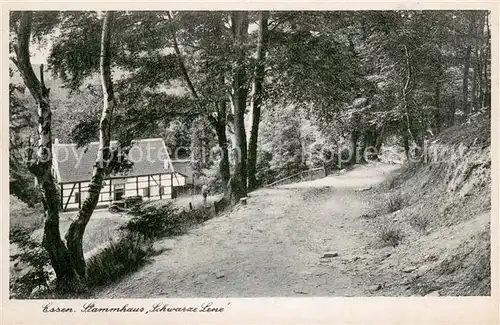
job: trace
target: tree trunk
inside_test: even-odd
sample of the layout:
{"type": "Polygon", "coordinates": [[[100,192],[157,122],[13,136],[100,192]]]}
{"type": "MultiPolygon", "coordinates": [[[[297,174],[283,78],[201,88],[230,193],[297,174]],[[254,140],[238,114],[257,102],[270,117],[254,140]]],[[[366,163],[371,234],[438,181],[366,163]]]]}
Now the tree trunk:
{"type": "Polygon", "coordinates": [[[218,114],[217,123],[215,126],[218,142],[221,152],[221,160],[219,165],[219,169],[222,181],[226,190],[226,188],[230,178],[229,151],[228,153],[228,141],[226,131],[226,118],[227,104],[225,99],[221,99],[217,105],[218,107],[218,114]]]}
{"type": "MultiPolygon", "coordinates": [[[[226,123],[227,105],[225,97],[224,95],[215,105],[216,117],[215,117],[208,113],[208,120],[215,131],[217,136],[218,142],[221,152],[221,160],[219,165],[219,169],[224,188],[226,189],[230,178],[230,169],[228,147],[228,143],[226,131],[226,123]]],[[[190,91],[193,98],[199,100],[200,98],[192,82],[190,77],[177,41],[177,40],[174,30],[171,34],[174,50],[177,56],[182,75],[186,84],[190,91]]],[[[221,72],[218,85],[220,89],[224,89],[225,85],[225,80],[224,73],[222,70],[221,72]]],[[[170,21],[172,19],[170,12],[167,12],[167,16],[170,21]]]]}
{"type": "Polygon", "coordinates": [[[108,172],[107,164],[109,163],[111,155],[110,143],[111,139],[111,122],[115,101],[111,76],[111,64],[110,49],[111,29],[113,18],[113,11],[108,11],[105,15],[103,21],[101,44],[100,65],[102,89],[103,87],[104,100],[99,131],[99,148],[93,170],[91,181],[89,185],[89,195],[83,203],[76,219],[70,226],[66,238],[68,249],[70,253],[71,259],[79,275],[84,278],[86,274],[85,263],[82,246],[82,241],[85,229],[98,202],[102,184],[108,172]]]}
{"type": "Polygon", "coordinates": [[[357,145],[359,138],[359,131],[355,130],[354,129],[351,133],[351,149],[350,164],[353,165],[357,163],[358,153],[358,149],[357,145]]]}
{"type": "Polygon", "coordinates": [[[469,84],[468,85],[469,79],[469,75],[471,56],[471,47],[467,46],[464,59],[464,65],[462,86],[462,90],[463,110],[465,114],[469,114],[469,106],[468,102],[469,94],[468,90],[469,84]]]}
{"type": "Polygon", "coordinates": [[[363,144],[360,151],[361,155],[361,161],[364,162],[378,160],[379,149],[378,140],[379,135],[375,127],[367,129],[364,133],[363,138],[363,144]],[[367,159],[365,159],[365,154],[366,156],[367,159]]]}
{"type": "Polygon", "coordinates": [[[491,84],[490,79],[490,69],[488,68],[488,64],[491,57],[491,49],[490,40],[491,36],[489,24],[489,12],[487,11],[484,18],[485,22],[486,32],[486,36],[484,40],[484,50],[483,54],[484,60],[484,66],[483,70],[484,78],[484,92],[482,100],[482,106],[490,107],[491,103],[490,94],[490,89],[491,84]]]}
{"type": "Polygon", "coordinates": [[[263,85],[265,74],[265,59],[267,47],[268,30],[268,21],[269,13],[266,11],[259,11],[259,29],[257,51],[257,64],[255,69],[254,84],[254,88],[252,100],[252,126],[249,144],[248,159],[248,185],[250,191],[256,188],[256,172],[257,152],[258,132],[260,120],[263,91],[263,85]]]}
{"type": "Polygon", "coordinates": [[[36,76],[31,65],[29,48],[31,35],[32,12],[23,12],[21,16],[17,36],[17,44],[15,50],[17,59],[14,61],[28,89],[38,105],[38,131],[39,137],[38,142],[37,161],[30,165],[30,170],[35,176],[42,192],[42,200],[44,208],[44,228],[43,245],[48,254],[57,279],[57,288],[63,291],[79,292],[85,289],[71,262],[69,253],[61,238],[59,227],[59,193],[52,172],[53,154],[52,150],[51,113],[49,91],[45,86],[43,79],[43,64],[40,69],[40,81],[36,76]]]}
{"type": "Polygon", "coordinates": [[[405,155],[408,163],[409,165],[411,161],[410,148],[409,137],[408,133],[405,132],[403,135],[403,145],[405,153],[405,155]]]}
{"type": "MultiPolygon", "coordinates": [[[[463,110],[466,115],[470,113],[469,98],[469,73],[471,62],[471,51],[472,49],[470,43],[468,44],[465,50],[464,59],[464,68],[463,73],[462,90],[463,110]]],[[[471,42],[470,41],[470,37],[472,36],[473,22],[471,21],[469,25],[468,38],[467,42],[471,42]]]]}
{"type": "MultiPolygon", "coordinates": [[[[473,57],[471,54],[472,75],[471,96],[470,94],[471,100],[470,112],[472,112],[477,109],[477,102],[478,94],[477,96],[478,88],[478,74],[479,56],[477,45],[477,41],[475,39],[474,44],[474,53],[473,57]]],[[[474,25],[474,27],[474,32],[476,29],[474,25]]],[[[479,74],[479,78],[480,80],[480,76],[479,74]]],[[[476,34],[475,31],[474,34],[476,34]]],[[[475,26],[475,21],[474,24],[475,26]]]]}
{"type": "Polygon", "coordinates": [[[377,156],[380,157],[382,144],[383,144],[385,133],[385,128],[386,126],[384,122],[380,131],[377,136],[375,143],[376,153],[377,151],[377,156]]]}
{"type": "Polygon", "coordinates": [[[248,91],[247,80],[247,75],[245,67],[245,51],[244,47],[247,40],[248,28],[248,12],[245,11],[231,12],[231,25],[236,55],[233,70],[232,95],[232,99],[234,107],[234,128],[236,143],[236,147],[232,150],[236,150],[235,157],[235,169],[234,176],[232,180],[232,193],[231,197],[234,203],[238,202],[240,198],[247,196],[247,170],[246,166],[247,156],[247,145],[244,121],[248,91]]]}
{"type": "Polygon", "coordinates": [[[483,71],[486,65],[486,52],[487,54],[485,43],[484,41],[485,37],[484,29],[485,25],[485,21],[486,17],[482,14],[479,18],[477,32],[477,36],[479,40],[476,37],[476,47],[477,65],[479,85],[478,97],[477,102],[478,100],[478,107],[480,108],[484,106],[484,99],[486,80],[485,75],[483,71]]]}
{"type": "Polygon", "coordinates": [[[403,101],[405,121],[403,124],[406,124],[406,130],[403,131],[403,139],[405,150],[406,156],[409,164],[410,162],[410,152],[409,154],[410,146],[410,140],[415,140],[411,131],[412,125],[412,119],[410,116],[410,110],[409,106],[411,91],[414,85],[411,85],[412,75],[412,65],[411,65],[409,52],[405,44],[404,46],[405,54],[406,58],[407,72],[407,76],[405,84],[402,91],[403,95],[403,101]]]}
{"type": "Polygon", "coordinates": [[[439,134],[441,129],[442,124],[441,109],[441,85],[438,81],[435,86],[435,104],[436,108],[434,116],[436,134],[439,134]]]}

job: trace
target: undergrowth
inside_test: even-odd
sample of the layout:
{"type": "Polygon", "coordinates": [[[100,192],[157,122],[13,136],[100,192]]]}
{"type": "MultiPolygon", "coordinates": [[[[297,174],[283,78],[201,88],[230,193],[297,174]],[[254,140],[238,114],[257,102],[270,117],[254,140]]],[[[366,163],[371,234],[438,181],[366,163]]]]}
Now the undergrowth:
{"type": "Polygon", "coordinates": [[[397,194],[392,194],[388,197],[387,204],[387,209],[389,213],[395,212],[401,210],[404,206],[406,202],[406,199],[399,193],[395,193],[397,194]]]}
{"type": "Polygon", "coordinates": [[[102,285],[117,280],[125,275],[136,271],[147,262],[148,257],[154,253],[151,241],[138,234],[131,233],[116,242],[112,242],[100,252],[90,258],[87,262],[87,284],[92,287],[102,285]]]}
{"type": "Polygon", "coordinates": [[[11,244],[17,246],[16,253],[11,254],[10,258],[13,264],[15,269],[22,268],[21,270],[12,272],[9,280],[10,294],[10,298],[15,299],[21,299],[32,298],[48,290],[49,290],[51,274],[49,257],[47,253],[40,243],[30,238],[29,232],[25,229],[18,227],[12,227],[8,238],[11,244]]]}
{"type": "Polygon", "coordinates": [[[119,229],[125,231],[126,235],[118,241],[110,243],[110,245],[97,254],[90,258],[87,264],[87,281],[90,286],[100,286],[117,280],[125,275],[136,271],[147,262],[149,258],[157,253],[153,247],[154,240],[163,237],[180,235],[186,232],[190,227],[203,222],[214,216],[211,209],[207,207],[201,207],[191,210],[183,210],[177,208],[170,202],[165,205],[160,207],[151,206],[139,207],[133,210],[134,217],[119,229]]]}
{"type": "Polygon", "coordinates": [[[399,245],[402,241],[404,237],[403,232],[399,229],[389,226],[387,227],[382,229],[380,233],[380,238],[382,242],[385,246],[390,246],[395,247],[399,245]]]}
{"type": "Polygon", "coordinates": [[[122,230],[126,230],[143,236],[150,239],[168,236],[180,235],[184,233],[192,226],[196,224],[201,223],[213,217],[213,213],[210,207],[201,207],[191,210],[185,210],[176,208],[170,201],[166,205],[159,207],[149,206],[136,208],[133,212],[134,216],[130,221],[121,227],[122,230]]]}

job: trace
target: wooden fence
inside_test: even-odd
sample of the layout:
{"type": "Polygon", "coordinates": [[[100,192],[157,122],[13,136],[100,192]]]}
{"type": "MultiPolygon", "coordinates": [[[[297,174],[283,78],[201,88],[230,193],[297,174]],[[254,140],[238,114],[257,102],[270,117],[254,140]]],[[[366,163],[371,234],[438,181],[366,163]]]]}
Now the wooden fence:
{"type": "Polygon", "coordinates": [[[283,178],[272,183],[264,186],[266,188],[278,186],[293,183],[306,181],[310,181],[325,177],[325,170],[323,167],[313,168],[314,169],[305,170],[290,176],[283,178]]]}

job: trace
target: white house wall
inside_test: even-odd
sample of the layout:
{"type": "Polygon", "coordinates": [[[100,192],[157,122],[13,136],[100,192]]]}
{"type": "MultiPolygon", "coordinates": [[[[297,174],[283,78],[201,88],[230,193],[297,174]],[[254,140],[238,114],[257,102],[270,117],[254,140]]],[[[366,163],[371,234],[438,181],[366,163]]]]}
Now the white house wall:
{"type": "Polygon", "coordinates": [[[175,173],[173,176],[173,186],[182,186],[186,185],[186,177],[178,173],[175,173]]]}
{"type": "MultiPolygon", "coordinates": [[[[172,198],[172,186],[185,186],[185,177],[177,173],[172,177],[171,173],[159,175],[150,175],[148,180],[148,176],[132,177],[111,180],[111,194],[110,191],[110,180],[106,179],[100,194],[100,203],[106,203],[112,200],[114,196],[115,185],[124,185],[124,196],[134,196],[139,195],[143,197],[143,200],[151,200],[160,198],[160,185],[165,188],[161,196],[163,198],[172,198]],[[144,190],[149,187],[149,197],[145,196],[144,190]]],[[[70,209],[79,208],[79,204],[76,200],[76,193],[80,193],[81,204],[88,196],[88,188],[89,182],[80,182],[80,188],[78,183],[63,184],[63,193],[62,204],[63,208],[70,209]],[[72,192],[73,184],[75,186],[72,192]]]]}

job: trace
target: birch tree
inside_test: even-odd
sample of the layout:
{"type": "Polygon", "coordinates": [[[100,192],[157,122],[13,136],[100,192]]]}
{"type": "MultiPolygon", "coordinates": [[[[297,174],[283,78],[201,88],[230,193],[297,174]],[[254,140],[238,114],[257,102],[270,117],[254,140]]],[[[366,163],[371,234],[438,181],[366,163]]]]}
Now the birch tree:
{"type": "Polygon", "coordinates": [[[113,84],[111,76],[111,55],[110,51],[111,33],[114,13],[111,11],[104,13],[101,41],[100,62],[100,76],[104,96],[99,129],[99,147],[89,186],[89,194],[83,203],[75,220],[71,224],[66,236],[66,240],[72,263],[79,274],[82,278],[86,278],[86,273],[82,242],[85,229],[99,200],[99,197],[104,179],[109,175],[109,164],[112,152],[110,147],[111,137],[111,126],[113,111],[116,104],[113,88],[113,84]]]}
{"type": "Polygon", "coordinates": [[[112,114],[115,106],[115,101],[111,77],[110,54],[111,31],[113,18],[113,12],[106,12],[103,19],[100,49],[100,59],[101,79],[104,96],[104,101],[99,129],[99,148],[89,188],[89,196],[84,202],[76,220],[71,224],[66,237],[66,245],[62,240],[59,228],[59,194],[52,171],[53,154],[52,145],[52,114],[50,105],[49,90],[45,87],[43,64],[40,68],[40,79],[35,75],[30,59],[30,53],[29,49],[32,32],[33,12],[21,12],[16,33],[17,42],[14,46],[15,57],[11,59],[18,69],[26,86],[37,103],[38,109],[38,148],[35,161],[29,165],[29,169],[35,176],[42,191],[42,198],[44,209],[44,229],[43,246],[47,251],[57,279],[57,287],[60,291],[79,292],[86,291],[85,261],[83,256],[82,241],[86,226],[97,204],[104,179],[110,171],[109,166],[111,151],[110,147],[112,114]]]}
{"type": "Polygon", "coordinates": [[[44,228],[43,245],[48,253],[53,268],[57,278],[57,288],[62,290],[77,291],[83,290],[83,282],[74,268],[70,254],[61,237],[59,227],[59,195],[52,172],[52,163],[53,159],[51,121],[52,115],[50,104],[49,91],[46,87],[44,82],[43,65],[40,69],[40,79],[38,79],[33,69],[30,59],[30,43],[32,32],[33,13],[28,11],[20,14],[16,33],[17,42],[14,46],[15,57],[13,61],[20,73],[27,88],[34,99],[38,107],[37,113],[38,117],[38,146],[35,160],[29,165],[29,169],[36,178],[42,192],[42,199],[44,210],[44,228]]]}

